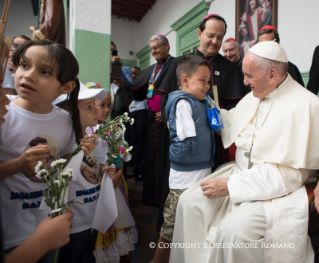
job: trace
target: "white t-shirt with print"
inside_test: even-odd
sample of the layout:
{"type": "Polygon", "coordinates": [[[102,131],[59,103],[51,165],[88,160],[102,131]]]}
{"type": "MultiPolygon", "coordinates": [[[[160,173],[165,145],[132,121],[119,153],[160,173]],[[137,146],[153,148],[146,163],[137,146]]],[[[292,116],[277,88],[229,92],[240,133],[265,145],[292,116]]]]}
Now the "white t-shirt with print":
{"type": "Polygon", "coordinates": [[[82,158],[88,158],[87,163],[82,160],[81,168],[81,172],[76,181],[70,182],[69,187],[68,193],[69,201],[74,200],[80,202],[70,206],[74,214],[72,221],[73,226],[71,230],[72,234],[80,232],[91,228],[98,198],[100,190],[100,164],[106,164],[107,154],[106,156],[107,148],[106,141],[102,140],[96,147],[95,150],[91,153],[89,158],[85,157],[82,158]],[[97,183],[89,182],[86,178],[91,176],[95,177],[97,179],[97,183]]]}
{"type": "MultiPolygon", "coordinates": [[[[5,162],[18,157],[29,147],[41,144],[48,144],[51,152],[47,155],[48,165],[54,160],[67,155],[76,147],[71,118],[67,112],[54,106],[52,111],[47,114],[38,114],[30,112],[20,107],[12,102],[7,106],[8,112],[4,117],[6,120],[0,129],[0,162],[5,162]]],[[[35,182],[36,178],[34,174],[28,174],[20,173],[6,179],[0,183],[0,196],[5,249],[17,246],[33,233],[40,222],[48,216],[48,211],[38,209],[43,197],[43,191],[47,188],[45,182],[35,182]]]]}

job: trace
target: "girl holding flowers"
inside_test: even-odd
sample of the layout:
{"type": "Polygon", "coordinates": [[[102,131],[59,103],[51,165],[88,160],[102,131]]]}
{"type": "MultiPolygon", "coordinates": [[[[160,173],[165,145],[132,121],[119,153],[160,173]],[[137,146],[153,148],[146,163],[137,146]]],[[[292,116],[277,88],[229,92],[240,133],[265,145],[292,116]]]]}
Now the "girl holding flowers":
{"type": "MultiPolygon", "coordinates": [[[[36,164],[40,161],[46,166],[47,156],[51,149],[51,145],[57,145],[59,157],[66,156],[75,148],[75,141],[81,144],[86,156],[92,151],[93,144],[90,138],[83,138],[81,133],[76,132],[80,122],[77,106],[77,95],[79,91],[79,83],[77,76],[79,69],[77,61],[71,52],[62,46],[48,40],[26,41],[13,54],[12,62],[16,70],[14,83],[20,97],[12,101],[8,106],[8,112],[4,122],[0,129],[0,166],[2,183],[0,185],[0,196],[4,235],[4,245],[7,253],[20,244],[32,234],[40,222],[48,216],[48,212],[39,208],[46,186],[45,181],[35,182],[29,179],[24,173],[34,173],[36,164]],[[62,94],[67,95],[67,100],[72,109],[72,120],[68,113],[52,105],[53,101],[62,94]],[[25,150],[28,144],[36,137],[44,137],[49,138],[47,145],[38,145],[25,150]]],[[[51,262],[53,255],[48,252],[39,262],[51,262]]]]}
{"type": "MultiPolygon", "coordinates": [[[[123,139],[126,128],[123,123],[128,121],[133,125],[134,120],[129,118],[127,112],[122,116],[120,116],[109,122],[110,126],[103,137],[109,142],[107,145],[108,149],[107,150],[108,175],[112,178],[113,182],[118,209],[118,215],[113,225],[104,233],[99,232],[96,244],[96,249],[94,253],[96,258],[96,263],[115,263],[120,262],[121,257],[125,257],[129,255],[129,252],[134,250],[134,243],[136,243],[138,238],[135,227],[135,223],[130,211],[128,201],[128,192],[126,182],[123,173],[123,161],[128,162],[131,158],[130,151],[133,147],[129,147],[123,139]]],[[[105,126],[101,123],[105,124],[110,112],[111,100],[111,96],[109,93],[105,98],[95,101],[95,104],[98,110],[98,120],[100,124],[87,129],[88,134],[89,133],[101,132],[98,130],[105,126]]],[[[86,84],[91,89],[95,89],[100,87],[99,83],[90,82],[86,84]]]]}
{"type": "MultiPolygon", "coordinates": [[[[78,263],[82,262],[89,263],[96,263],[93,252],[95,248],[95,243],[97,235],[97,231],[92,229],[92,225],[98,199],[100,192],[100,180],[104,171],[104,166],[106,162],[106,142],[100,141],[98,136],[92,135],[93,141],[96,142],[96,147],[92,153],[83,157],[80,168],[80,173],[74,181],[70,182],[69,186],[68,195],[69,201],[73,200],[77,202],[71,206],[74,214],[72,233],[70,236],[70,243],[61,248],[58,261],[60,263],[78,263]]],[[[99,89],[89,90],[84,84],[80,83],[80,91],[78,97],[78,102],[77,106],[79,110],[81,128],[80,133],[85,137],[87,127],[98,125],[98,111],[95,106],[95,100],[106,98],[107,92],[103,89],[99,89]]],[[[65,101],[61,101],[58,105],[68,111],[71,109],[66,106],[65,101]]]]}

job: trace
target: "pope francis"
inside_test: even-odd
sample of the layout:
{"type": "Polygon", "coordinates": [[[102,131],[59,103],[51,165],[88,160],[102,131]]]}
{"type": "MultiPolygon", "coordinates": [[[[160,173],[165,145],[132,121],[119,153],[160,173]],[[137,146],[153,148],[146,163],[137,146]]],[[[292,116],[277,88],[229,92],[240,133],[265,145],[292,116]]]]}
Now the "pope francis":
{"type": "Polygon", "coordinates": [[[219,263],[281,263],[285,262],[294,263],[314,262],[314,253],[307,234],[308,224],[308,201],[304,183],[312,180],[316,169],[319,169],[319,98],[301,86],[287,73],[288,61],[285,51],[280,45],[272,41],[265,41],[257,44],[248,51],[243,61],[244,85],[250,85],[251,91],[231,111],[221,110],[224,128],[221,132],[224,147],[228,148],[234,142],[237,147],[235,162],[223,165],[217,171],[191,187],[181,195],[178,203],[170,262],[177,263],[212,262],[219,263]]]}

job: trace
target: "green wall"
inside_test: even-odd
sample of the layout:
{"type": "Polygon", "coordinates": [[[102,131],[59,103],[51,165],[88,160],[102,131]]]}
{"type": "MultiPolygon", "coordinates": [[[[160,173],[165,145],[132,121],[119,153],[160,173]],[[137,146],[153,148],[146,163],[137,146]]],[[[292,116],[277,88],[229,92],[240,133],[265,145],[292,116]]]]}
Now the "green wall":
{"type": "Polygon", "coordinates": [[[121,59],[121,61],[123,65],[123,66],[127,66],[131,68],[137,64],[135,60],[133,60],[121,59]]]}
{"type": "Polygon", "coordinates": [[[176,44],[176,56],[180,56],[186,53],[192,52],[194,48],[199,45],[198,35],[197,37],[196,30],[203,17],[207,14],[210,4],[208,4],[202,1],[198,4],[183,16],[170,26],[177,33],[176,44]]]}
{"type": "Polygon", "coordinates": [[[141,70],[142,71],[150,66],[150,48],[148,44],[147,46],[146,46],[136,54],[136,56],[139,60],[139,66],[141,70]]]}
{"type": "Polygon", "coordinates": [[[94,82],[98,82],[103,88],[109,90],[110,88],[110,48],[111,38],[109,34],[105,34],[88,31],[85,30],[75,29],[74,34],[74,54],[78,61],[80,68],[79,79],[84,83],[90,81],[94,82]]]}
{"type": "Polygon", "coordinates": [[[301,75],[305,86],[306,88],[309,80],[309,71],[307,72],[301,72],[301,75]]]}

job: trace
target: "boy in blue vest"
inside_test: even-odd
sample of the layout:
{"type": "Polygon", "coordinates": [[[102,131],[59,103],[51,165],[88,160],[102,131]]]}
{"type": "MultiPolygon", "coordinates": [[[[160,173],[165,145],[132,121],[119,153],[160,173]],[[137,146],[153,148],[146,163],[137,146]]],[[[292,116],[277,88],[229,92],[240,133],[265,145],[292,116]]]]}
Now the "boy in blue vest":
{"type": "Polygon", "coordinates": [[[161,228],[158,244],[154,258],[151,263],[162,262],[172,240],[174,230],[176,210],[179,196],[188,188],[211,173],[211,167],[214,165],[213,160],[215,150],[213,130],[210,127],[208,120],[205,101],[205,95],[210,87],[210,70],[207,61],[198,56],[190,55],[186,55],[181,60],[176,70],[177,77],[181,86],[181,90],[170,93],[168,99],[165,110],[170,132],[171,145],[169,152],[169,158],[171,162],[171,166],[169,178],[169,184],[170,192],[167,197],[163,212],[164,218],[164,222],[161,228]]]}

